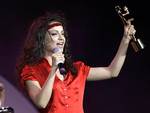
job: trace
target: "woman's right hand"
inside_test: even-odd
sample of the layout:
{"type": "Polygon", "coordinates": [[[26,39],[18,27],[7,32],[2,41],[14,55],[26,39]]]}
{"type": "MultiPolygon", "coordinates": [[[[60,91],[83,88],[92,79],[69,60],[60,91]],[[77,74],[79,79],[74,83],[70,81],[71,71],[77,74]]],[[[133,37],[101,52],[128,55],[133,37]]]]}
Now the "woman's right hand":
{"type": "Polygon", "coordinates": [[[56,66],[57,68],[59,63],[64,63],[65,59],[64,55],[61,51],[57,51],[59,52],[56,52],[52,54],[52,66],[54,66],[55,67],[56,66]]]}

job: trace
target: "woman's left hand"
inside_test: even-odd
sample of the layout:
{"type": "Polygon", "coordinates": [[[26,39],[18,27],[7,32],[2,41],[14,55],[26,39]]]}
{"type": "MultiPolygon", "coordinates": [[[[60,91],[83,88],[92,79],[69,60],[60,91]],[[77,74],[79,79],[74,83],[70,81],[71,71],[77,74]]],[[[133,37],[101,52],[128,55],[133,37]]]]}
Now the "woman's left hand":
{"type": "Polygon", "coordinates": [[[131,40],[133,37],[134,34],[135,36],[136,31],[134,27],[135,26],[130,23],[135,19],[132,18],[130,19],[128,19],[126,24],[124,24],[124,35],[127,39],[131,40]]]}

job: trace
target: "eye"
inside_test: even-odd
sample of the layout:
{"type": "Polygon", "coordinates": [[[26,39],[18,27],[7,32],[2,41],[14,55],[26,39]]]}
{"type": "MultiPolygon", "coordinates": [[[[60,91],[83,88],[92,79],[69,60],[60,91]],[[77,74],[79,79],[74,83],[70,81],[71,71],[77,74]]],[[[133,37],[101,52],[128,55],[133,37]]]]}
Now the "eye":
{"type": "Polygon", "coordinates": [[[64,32],[60,32],[62,33],[60,34],[64,36],[66,34],[64,32]]]}
{"type": "Polygon", "coordinates": [[[58,34],[56,33],[50,33],[51,36],[56,36],[58,34]]]}
{"type": "Polygon", "coordinates": [[[62,33],[63,36],[66,34],[62,33]]]}

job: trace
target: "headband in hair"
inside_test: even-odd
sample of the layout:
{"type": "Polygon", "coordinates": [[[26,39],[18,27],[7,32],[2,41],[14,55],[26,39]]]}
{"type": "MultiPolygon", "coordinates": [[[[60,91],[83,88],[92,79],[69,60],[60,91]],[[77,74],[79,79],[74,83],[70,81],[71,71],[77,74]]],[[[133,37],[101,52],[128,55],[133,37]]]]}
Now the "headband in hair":
{"type": "Polygon", "coordinates": [[[48,29],[52,29],[50,28],[57,26],[62,26],[62,24],[58,22],[54,23],[53,23],[49,25],[48,24],[48,29]]]}

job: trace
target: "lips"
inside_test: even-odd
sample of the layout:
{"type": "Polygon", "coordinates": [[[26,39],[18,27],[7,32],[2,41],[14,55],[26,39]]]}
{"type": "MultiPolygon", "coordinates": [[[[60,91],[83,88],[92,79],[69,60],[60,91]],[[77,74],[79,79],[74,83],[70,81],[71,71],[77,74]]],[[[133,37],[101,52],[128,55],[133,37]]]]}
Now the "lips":
{"type": "Polygon", "coordinates": [[[64,46],[64,43],[62,41],[61,43],[57,43],[57,46],[62,47],[64,46]]]}

